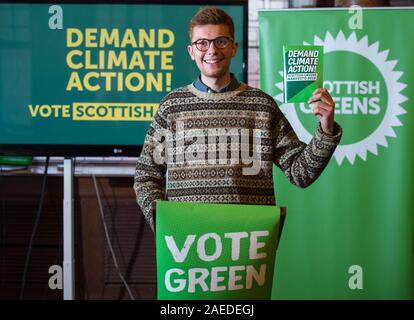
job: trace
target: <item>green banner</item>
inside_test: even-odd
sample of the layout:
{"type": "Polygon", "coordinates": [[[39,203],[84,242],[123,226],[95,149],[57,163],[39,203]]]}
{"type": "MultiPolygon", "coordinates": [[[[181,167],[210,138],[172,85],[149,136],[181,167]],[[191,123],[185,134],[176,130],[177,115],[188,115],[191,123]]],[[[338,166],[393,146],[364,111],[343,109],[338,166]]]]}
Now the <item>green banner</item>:
{"type": "Polygon", "coordinates": [[[224,204],[184,203],[164,201],[157,201],[156,228],[156,247],[158,290],[158,299],[186,299],[190,300],[199,299],[270,299],[272,286],[275,255],[280,233],[280,208],[273,206],[240,205],[224,204]]]}
{"type": "Polygon", "coordinates": [[[414,258],[413,254],[414,200],[412,193],[414,189],[414,114],[411,109],[414,96],[414,65],[413,61],[414,43],[410,32],[414,29],[414,10],[410,8],[364,8],[363,10],[333,9],[264,11],[259,13],[259,28],[261,88],[274,97],[301,140],[309,143],[318,121],[307,103],[283,104],[283,62],[282,47],[286,44],[307,44],[324,46],[324,86],[331,94],[336,104],[335,119],[343,128],[343,137],[329,165],[317,182],[304,191],[289,184],[278,169],[274,176],[277,203],[282,203],[289,208],[289,218],[286,222],[283,240],[278,251],[277,272],[274,283],[272,298],[320,299],[414,299],[414,258]]]}

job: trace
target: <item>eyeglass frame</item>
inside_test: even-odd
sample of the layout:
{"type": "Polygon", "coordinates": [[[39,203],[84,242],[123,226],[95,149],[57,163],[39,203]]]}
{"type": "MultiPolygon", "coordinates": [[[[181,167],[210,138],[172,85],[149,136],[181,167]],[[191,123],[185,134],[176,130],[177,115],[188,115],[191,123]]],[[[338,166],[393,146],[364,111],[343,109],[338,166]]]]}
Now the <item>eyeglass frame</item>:
{"type": "Polygon", "coordinates": [[[224,47],[220,48],[216,45],[215,41],[220,38],[225,38],[231,42],[228,43],[234,43],[234,39],[232,37],[228,36],[220,36],[213,39],[210,39],[202,38],[192,42],[190,45],[195,45],[197,49],[198,50],[202,52],[207,52],[209,49],[211,45],[211,43],[214,43],[214,46],[218,49],[224,49],[228,47],[228,45],[224,47]],[[207,40],[209,43],[208,48],[205,50],[200,50],[197,45],[197,42],[201,40],[207,40]]]}

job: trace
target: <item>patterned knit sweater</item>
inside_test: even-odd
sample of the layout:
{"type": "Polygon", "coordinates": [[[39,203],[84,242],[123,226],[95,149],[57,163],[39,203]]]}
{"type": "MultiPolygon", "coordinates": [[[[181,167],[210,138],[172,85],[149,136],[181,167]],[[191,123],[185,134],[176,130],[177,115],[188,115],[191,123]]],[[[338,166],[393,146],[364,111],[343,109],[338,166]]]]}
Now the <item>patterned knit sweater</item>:
{"type": "Polygon", "coordinates": [[[333,136],[324,133],[319,123],[314,137],[307,145],[299,140],[285,117],[271,97],[260,90],[241,84],[237,90],[221,93],[204,93],[190,85],[174,90],[162,100],[147,133],[141,154],[136,165],[134,187],[138,204],[149,224],[153,229],[153,203],[157,198],[171,201],[275,205],[272,172],[274,162],[294,185],[303,188],[314,182],[326,166],[340,140],[342,133],[340,126],[336,122],[333,136]]]}

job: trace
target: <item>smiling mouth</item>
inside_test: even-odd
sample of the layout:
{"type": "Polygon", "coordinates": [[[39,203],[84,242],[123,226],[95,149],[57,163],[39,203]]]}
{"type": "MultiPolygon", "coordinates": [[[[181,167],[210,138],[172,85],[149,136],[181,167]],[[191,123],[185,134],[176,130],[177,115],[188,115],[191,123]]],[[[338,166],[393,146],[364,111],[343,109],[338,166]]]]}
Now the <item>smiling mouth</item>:
{"type": "Polygon", "coordinates": [[[205,62],[203,63],[211,64],[215,64],[220,62],[224,59],[207,59],[203,60],[205,62]]]}

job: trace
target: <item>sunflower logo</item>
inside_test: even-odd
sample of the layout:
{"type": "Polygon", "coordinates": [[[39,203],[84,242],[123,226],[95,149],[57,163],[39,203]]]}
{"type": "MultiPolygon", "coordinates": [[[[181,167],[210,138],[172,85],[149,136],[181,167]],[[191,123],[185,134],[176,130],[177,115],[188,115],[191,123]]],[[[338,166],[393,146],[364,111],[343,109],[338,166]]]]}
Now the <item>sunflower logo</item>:
{"type": "MultiPolygon", "coordinates": [[[[328,31],[325,35],[324,39],[314,36],[313,43],[304,42],[305,45],[324,45],[324,62],[326,66],[335,64],[337,68],[328,68],[324,74],[325,78],[324,85],[330,92],[336,103],[335,118],[344,127],[344,136],[334,155],[337,162],[340,166],[346,158],[353,165],[357,156],[366,162],[368,152],[378,156],[378,145],[388,147],[387,138],[396,138],[394,127],[402,126],[399,116],[405,114],[406,110],[400,105],[409,99],[400,92],[408,86],[399,80],[404,73],[396,70],[398,60],[388,60],[389,50],[379,51],[380,45],[378,41],[370,45],[367,34],[358,41],[355,32],[351,33],[347,39],[340,30],[338,35],[334,38],[328,31]],[[332,72],[328,69],[340,70],[332,72]],[[355,76],[359,79],[350,79],[355,76]]],[[[279,71],[281,81],[274,84],[281,91],[273,97],[278,103],[300,139],[308,143],[312,137],[312,126],[306,125],[304,114],[310,114],[310,109],[303,104],[283,104],[283,71],[279,71]]]]}

